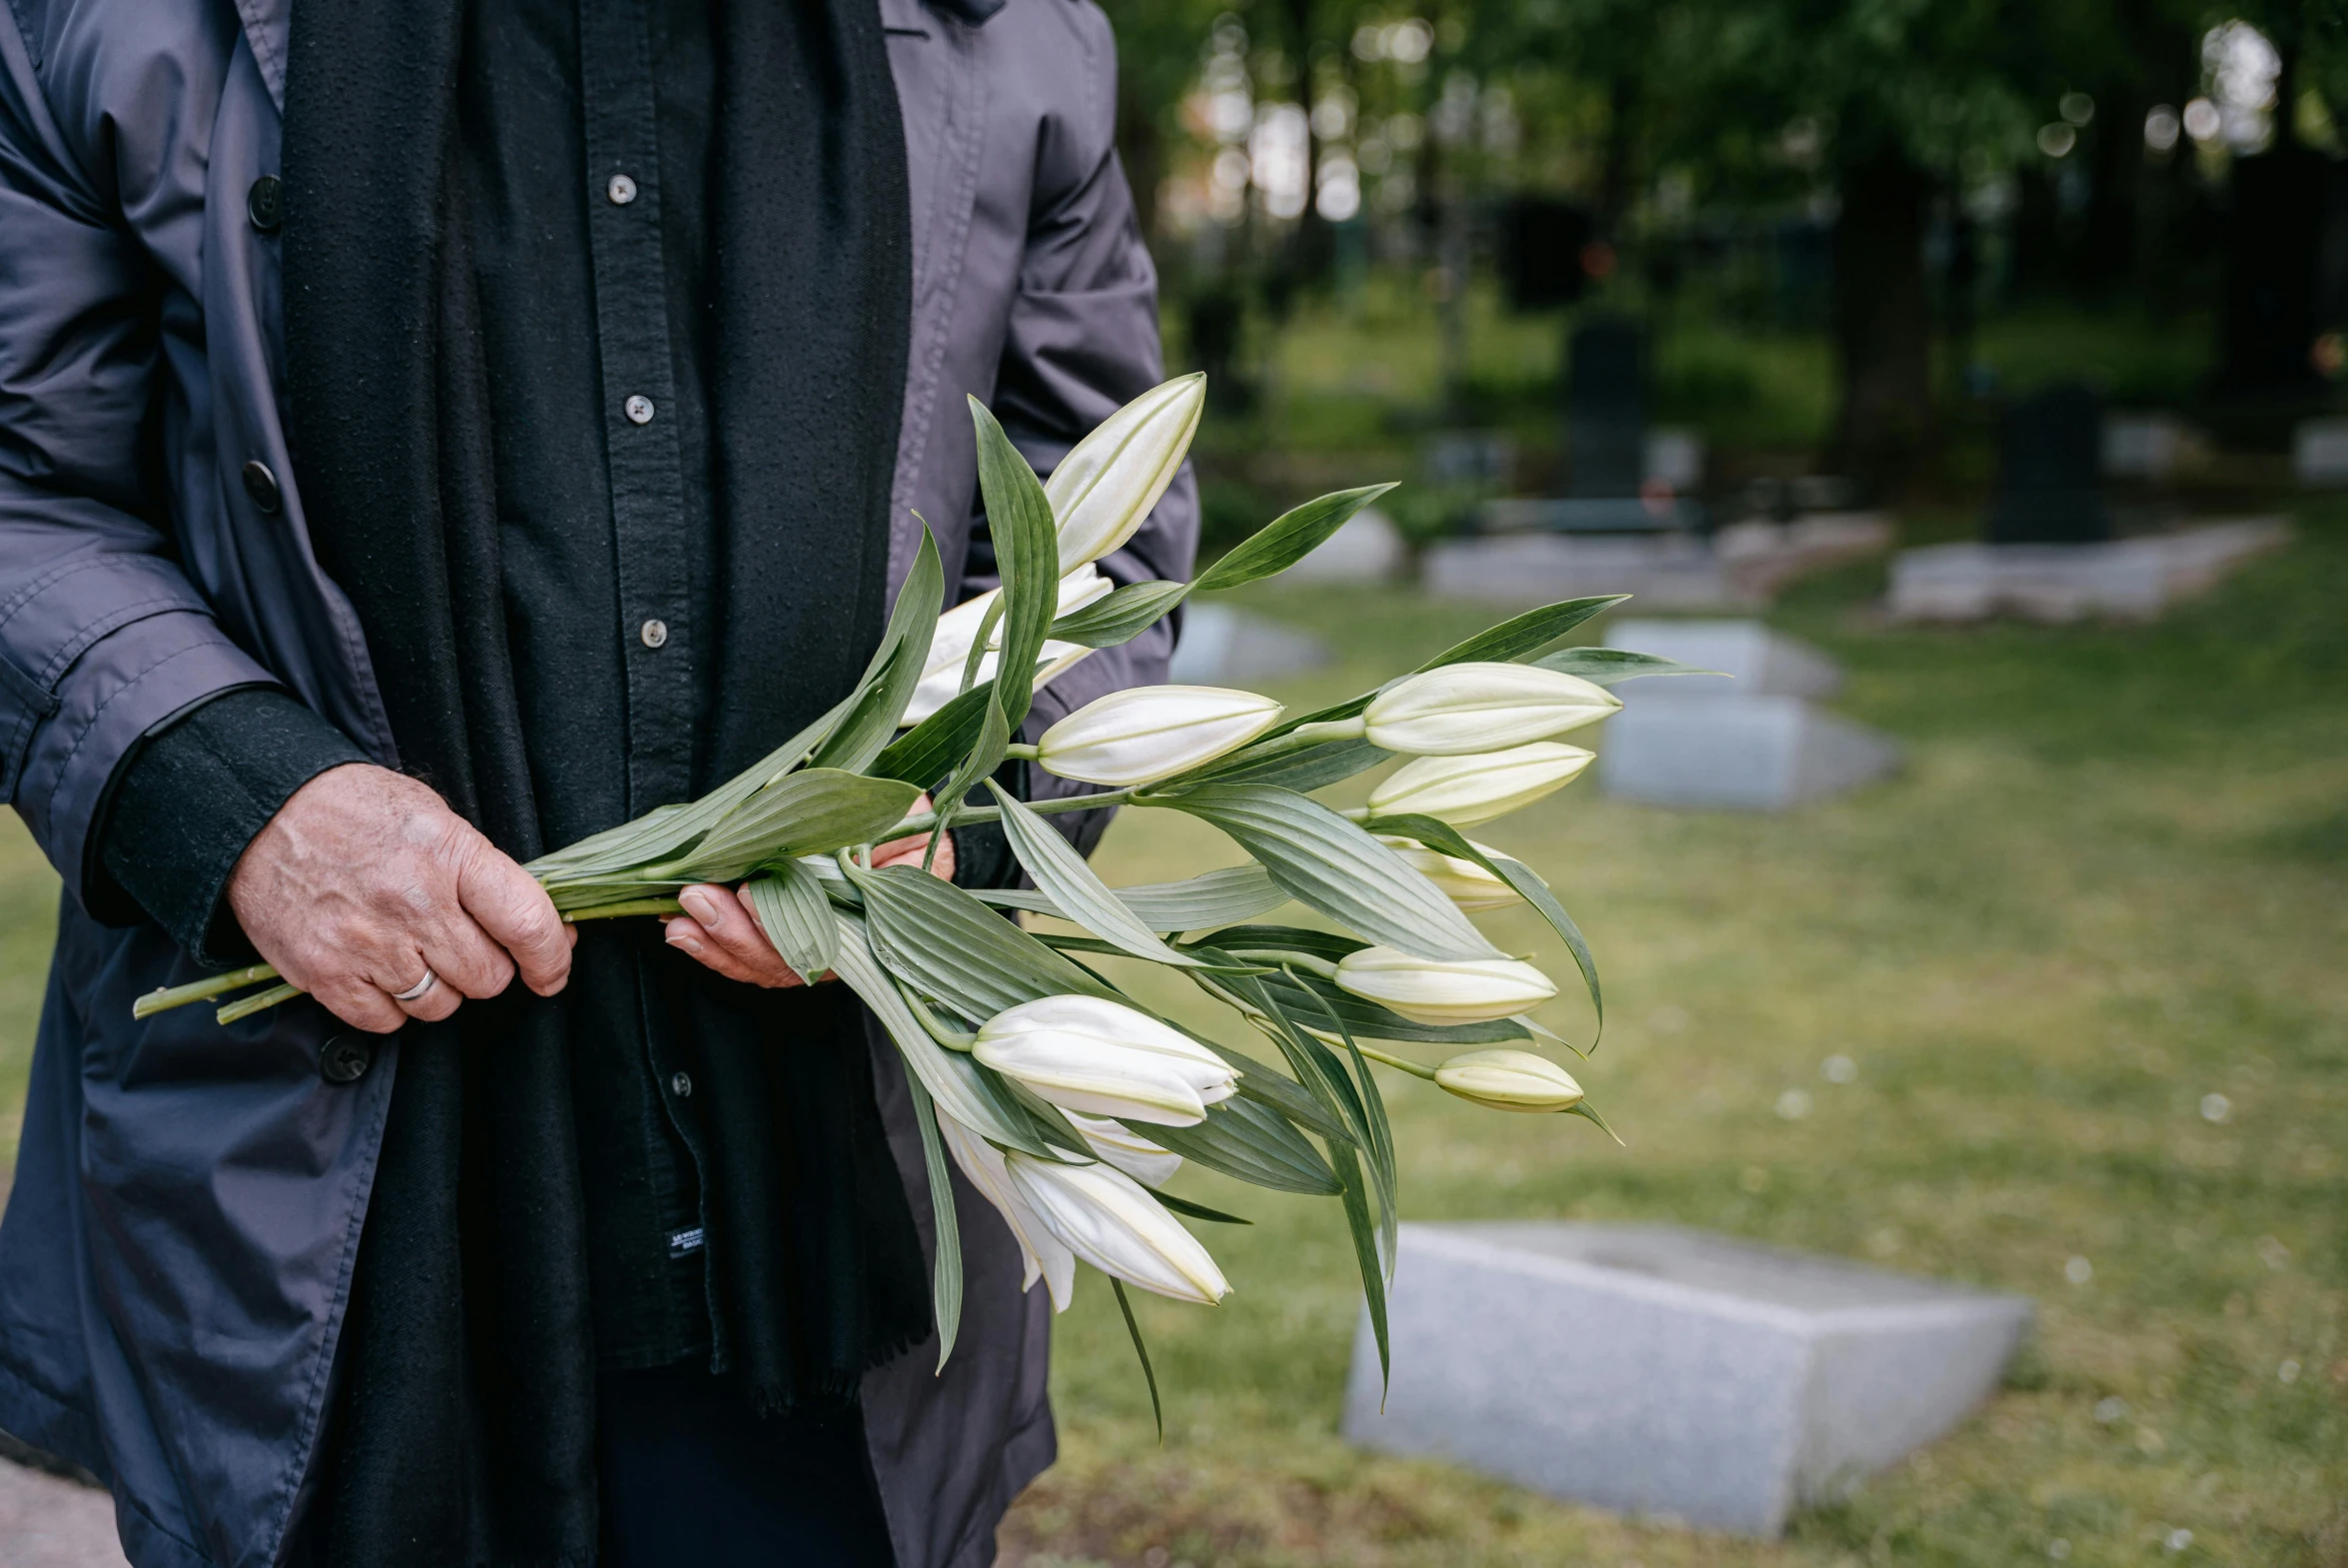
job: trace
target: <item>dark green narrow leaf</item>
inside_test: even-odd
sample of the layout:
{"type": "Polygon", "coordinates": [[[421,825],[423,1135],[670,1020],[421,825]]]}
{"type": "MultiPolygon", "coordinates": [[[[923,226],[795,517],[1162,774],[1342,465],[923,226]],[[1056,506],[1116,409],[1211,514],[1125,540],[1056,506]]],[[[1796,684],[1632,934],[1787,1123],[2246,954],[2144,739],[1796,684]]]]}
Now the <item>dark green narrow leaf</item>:
{"type": "Polygon", "coordinates": [[[1629,599],[1628,595],[1586,597],[1548,605],[1527,612],[1456,645],[1417,667],[1416,674],[1457,663],[1513,661],[1535,652],[1591,618],[1629,599]]]}
{"type": "Polygon", "coordinates": [[[1111,1283],[1143,1370],[1149,1390],[1160,1443],[1164,1443],[1164,1420],[1159,1388],[1146,1346],[1123,1281],[1111,1275],[1111,1283]]]}
{"type": "Polygon", "coordinates": [[[1321,1154],[1282,1114],[1243,1094],[1210,1107],[1204,1120],[1189,1128],[1127,1121],[1128,1128],[1189,1161],[1257,1187],[1316,1196],[1336,1195],[1342,1188],[1321,1154]]]}
{"type": "Polygon", "coordinates": [[[958,681],[958,694],[975,689],[987,653],[995,639],[995,634],[1005,612],[1005,598],[998,592],[989,602],[966,653],[963,669],[958,681]]]}
{"type": "Polygon", "coordinates": [[[963,1296],[964,1282],[958,1219],[949,1163],[943,1145],[934,1103],[918,1075],[909,1073],[906,1079],[920,1131],[934,1220],[935,1246],[933,1285],[934,1312],[941,1345],[938,1366],[942,1370],[957,1340],[963,1296]]]}
{"type": "Polygon", "coordinates": [[[978,739],[986,712],[993,699],[992,681],[951,699],[928,718],[906,732],[880,754],[868,771],[871,776],[906,781],[926,789],[945,779],[978,739]]]}
{"type": "Polygon", "coordinates": [[[1231,1214],[1162,1191],[1154,1191],[1153,1195],[1171,1211],[1206,1222],[1240,1225],[1252,1225],[1252,1220],[1231,1214]]]}
{"type": "Polygon", "coordinates": [[[860,686],[863,694],[854,710],[815,752],[809,766],[862,773],[891,742],[920,682],[930,651],[945,589],[938,548],[925,525],[916,561],[900,593],[882,642],[860,686]]]}
{"type": "Polygon", "coordinates": [[[1584,1099],[1568,1109],[1567,1113],[1578,1115],[1590,1120],[1602,1130],[1620,1146],[1626,1146],[1620,1137],[1588,1101],[1584,1099]]]}
{"type": "Polygon", "coordinates": [[[1321,1014],[1334,1026],[1349,1053],[1368,1134],[1365,1152],[1377,1181],[1380,1204],[1380,1240],[1389,1280],[1398,1252],[1398,1165],[1391,1130],[1381,1093],[1360,1048],[1335,1011],[1308,987],[1299,987],[1318,1004],[1321,1014]]]}
{"type": "Polygon", "coordinates": [[[903,864],[855,876],[865,895],[873,944],[889,969],[925,996],[936,998],[979,1023],[1019,1003],[1060,994],[1089,994],[1122,1001],[1120,993],[960,888],[903,864]]]}
{"type": "Polygon", "coordinates": [[[1363,740],[1328,742],[1290,752],[1249,759],[1244,751],[1226,766],[1216,766],[1196,777],[1199,783],[1250,783],[1276,785],[1301,792],[1321,787],[1353,777],[1387,760],[1393,755],[1363,740]]]}
{"type": "Polygon", "coordinates": [[[1355,1153],[1349,1146],[1331,1146],[1330,1155],[1342,1186],[1343,1207],[1356,1254],[1358,1270],[1378,1352],[1381,1374],[1381,1410],[1383,1403],[1382,1391],[1390,1385],[1390,1354],[1381,1263],[1376,1236],[1369,1213],[1369,1199],[1355,1153]]]}
{"type": "Polygon", "coordinates": [[[1052,639],[1098,649],[1123,645],[1165,617],[1192,591],[1192,584],[1153,581],[1121,587],[1099,600],[1056,621],[1049,632],[1052,639]]]}
{"type": "Polygon", "coordinates": [[[1603,687],[1644,676],[1716,675],[1722,673],[1702,670],[1660,657],[1606,648],[1577,647],[1557,651],[1531,662],[1541,667],[1580,678],[1603,687]]]}
{"type": "Polygon", "coordinates": [[[977,430],[980,483],[1003,586],[1003,646],[996,684],[997,705],[1010,729],[1015,730],[1030,710],[1036,661],[1056,615],[1061,572],[1055,523],[1044,487],[992,414],[973,397],[969,403],[977,430]]]}
{"type": "Polygon", "coordinates": [[[1324,495],[1285,513],[1232,549],[1196,579],[1199,592],[1219,592],[1266,578],[1286,570],[1329,538],[1360,509],[1395,487],[1389,483],[1324,495]]]}
{"type": "Polygon", "coordinates": [[[991,779],[986,782],[1001,810],[1001,824],[1019,862],[1066,917],[1133,956],[1173,966],[1197,966],[1205,961],[1169,946],[1100,879],[1078,849],[1039,814],[991,779]]]}

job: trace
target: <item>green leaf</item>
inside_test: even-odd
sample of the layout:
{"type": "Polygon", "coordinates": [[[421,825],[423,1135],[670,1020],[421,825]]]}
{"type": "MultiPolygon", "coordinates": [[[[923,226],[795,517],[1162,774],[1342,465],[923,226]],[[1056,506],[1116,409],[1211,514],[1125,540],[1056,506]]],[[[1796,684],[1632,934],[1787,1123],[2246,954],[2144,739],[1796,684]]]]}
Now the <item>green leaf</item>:
{"type": "Polygon", "coordinates": [[[861,696],[851,712],[814,753],[809,766],[861,773],[889,746],[924,673],[941,607],[944,587],[942,566],[936,544],[925,525],[916,560],[902,589],[880,646],[859,685],[861,696]]]}
{"type": "Polygon", "coordinates": [[[1166,1207],[1173,1212],[1207,1222],[1240,1225],[1252,1225],[1252,1220],[1224,1212],[1154,1188],[1153,1195],[1166,1207]]]}
{"type": "Polygon", "coordinates": [[[874,777],[897,779],[928,789],[947,777],[980,737],[986,714],[994,699],[992,681],[956,696],[881,752],[867,772],[874,777]]]}
{"type": "Polygon", "coordinates": [[[1605,648],[1577,647],[1558,651],[1532,661],[1537,666],[1580,678],[1602,687],[1610,687],[1623,681],[1646,676],[1720,675],[1660,657],[1605,648]]]}
{"type": "Polygon", "coordinates": [[[1002,1097],[975,1060],[938,1045],[907,1007],[871,945],[862,919],[841,915],[839,947],[833,971],[868,1005],[897,1045],[911,1075],[919,1079],[942,1108],[958,1122],[998,1144],[1050,1158],[1050,1151],[1035,1137],[1025,1116],[999,1102],[1002,1097]]]}
{"type": "Polygon", "coordinates": [[[1275,965],[1293,952],[1334,963],[1369,944],[1343,933],[1286,925],[1246,924],[1222,927],[1200,939],[1227,953],[1235,955],[1268,951],[1281,955],[1271,960],[1275,965]]]}
{"type": "Polygon", "coordinates": [[[525,867],[551,888],[565,883],[609,880],[624,872],[678,856],[750,796],[800,766],[857,704],[857,694],[853,694],[760,761],[717,789],[692,802],[666,804],[622,825],[597,833],[531,862],[525,867]]]}
{"type": "Polygon", "coordinates": [[[959,888],[908,865],[858,873],[855,879],[864,892],[875,951],[890,969],[919,991],[979,1023],[1023,1002],[1060,994],[1085,994],[1123,1001],[1119,992],[959,888]]]}
{"type": "Polygon", "coordinates": [[[1282,754],[1249,758],[1243,751],[1226,767],[1212,767],[1192,777],[1197,783],[1249,783],[1271,784],[1301,792],[1335,784],[1378,766],[1393,755],[1364,740],[1332,741],[1282,754]]]}
{"type": "Polygon", "coordinates": [[[1588,1101],[1584,1099],[1569,1107],[1567,1113],[1581,1116],[1591,1121],[1609,1136],[1619,1146],[1626,1146],[1621,1138],[1588,1101]]]}
{"type": "Polygon", "coordinates": [[[797,861],[784,861],[748,884],[748,892],[768,941],[799,976],[811,983],[831,971],[838,946],[838,928],[829,900],[816,876],[797,861]]]}
{"type": "Polygon", "coordinates": [[[1111,1283],[1145,1376],[1151,1398],[1159,1441],[1163,1447],[1165,1434],[1163,1412],[1158,1385],[1146,1346],[1123,1281],[1111,1275],[1111,1283]]]}
{"type": "Polygon", "coordinates": [[[734,881],[765,862],[832,850],[872,840],[901,819],[920,791],[913,784],[832,770],[802,770],[766,787],[722,819],[689,853],[665,864],[647,868],[647,875],[693,881],[734,881]]]}
{"type": "Polygon", "coordinates": [[[1369,1207],[1369,1197],[1354,1150],[1339,1145],[1331,1150],[1332,1161],[1341,1184],[1343,1207],[1356,1254],[1357,1266],[1379,1356],[1382,1388],[1390,1385],[1390,1357],[1381,1262],[1369,1207]]]}
{"type": "Polygon", "coordinates": [[[933,1212],[935,1243],[933,1282],[934,1315],[940,1339],[939,1369],[944,1369],[958,1336],[964,1286],[958,1215],[948,1159],[943,1146],[934,1100],[918,1075],[908,1074],[907,1085],[919,1127],[933,1212]]]}
{"type": "Polygon", "coordinates": [[[1527,612],[1456,645],[1419,666],[1413,674],[1459,663],[1513,661],[1539,650],[1591,618],[1629,599],[1628,595],[1587,597],[1556,603],[1527,612]]]}
{"type": "Polygon", "coordinates": [[[1001,822],[1016,857],[1042,890],[1051,896],[1066,917],[1137,958],[1177,966],[1198,966],[1205,961],[1169,946],[1105,885],[1072,843],[1017,797],[989,779],[988,784],[1001,809],[1001,822]]]}
{"type": "Polygon", "coordinates": [[[1354,995],[1315,975],[1299,974],[1292,983],[1285,975],[1265,975],[1258,978],[1281,1004],[1310,1011],[1310,1004],[1303,996],[1287,994],[1299,988],[1308,990],[1341,1016],[1347,1029],[1362,1037],[1396,1042],[1453,1045],[1489,1045],[1521,1041],[1530,1037],[1524,1027],[1508,1018],[1468,1024],[1434,1025],[1405,1018],[1374,1002],[1354,995]]]}
{"type": "Polygon", "coordinates": [[[1138,1134],[1204,1167],[1258,1187],[1317,1196],[1337,1195],[1342,1186],[1321,1153],[1284,1117],[1259,1102],[1241,1094],[1209,1108],[1204,1121],[1187,1128],[1137,1122],[1125,1123],[1138,1134]]]}
{"type": "Polygon", "coordinates": [[[1527,865],[1506,856],[1489,856],[1449,824],[1421,814],[1405,814],[1373,819],[1363,824],[1369,832],[1407,836],[1436,851],[1476,863],[1502,878],[1541,914],[1571,952],[1591,998],[1599,1033],[1603,1026],[1602,992],[1595,962],[1585,937],[1544,880],[1527,865]]]}
{"type": "Polygon", "coordinates": [[[1379,1203],[1379,1234],[1386,1278],[1390,1281],[1398,1252],[1398,1164],[1389,1121],[1377,1083],[1361,1050],[1337,1013],[1321,1001],[1316,991],[1304,987],[1302,992],[1319,1004],[1318,1010],[1340,1036],[1349,1055],[1355,1079],[1363,1127],[1367,1135],[1363,1147],[1376,1186],[1379,1203]]]}
{"type": "Polygon", "coordinates": [[[1454,960],[1500,956],[1474,926],[1429,880],[1362,829],[1312,798],[1270,785],[1212,784],[1164,798],[1144,798],[1135,803],[1162,805],[1201,817],[1227,833],[1264,866],[1274,881],[1297,898],[1366,938],[1426,958],[1454,960]]]}
{"type": "Polygon", "coordinates": [[[1092,604],[1064,616],[1053,624],[1050,635],[1052,639],[1098,649],[1123,645],[1165,617],[1192,591],[1193,584],[1152,581],[1121,587],[1092,604]]]}
{"type": "Polygon", "coordinates": [[[1057,612],[1060,571],[1056,526],[1044,487],[991,412],[975,398],[968,400],[976,427],[980,484],[1003,587],[1002,651],[996,683],[996,705],[1014,732],[1030,710],[1037,659],[1057,612]]]}
{"type": "Polygon", "coordinates": [[[1287,512],[1232,549],[1195,580],[1199,592],[1220,592],[1269,577],[1287,569],[1323,543],[1363,507],[1395,487],[1389,483],[1324,495],[1287,512]]]}
{"type": "MultiPolygon", "coordinates": [[[[1165,932],[1199,929],[1264,913],[1289,900],[1258,863],[1212,870],[1178,882],[1134,885],[1109,889],[1152,931],[1165,932]]],[[[1035,889],[979,889],[974,895],[996,906],[1025,909],[1070,918],[1049,895],[1035,889]]]]}

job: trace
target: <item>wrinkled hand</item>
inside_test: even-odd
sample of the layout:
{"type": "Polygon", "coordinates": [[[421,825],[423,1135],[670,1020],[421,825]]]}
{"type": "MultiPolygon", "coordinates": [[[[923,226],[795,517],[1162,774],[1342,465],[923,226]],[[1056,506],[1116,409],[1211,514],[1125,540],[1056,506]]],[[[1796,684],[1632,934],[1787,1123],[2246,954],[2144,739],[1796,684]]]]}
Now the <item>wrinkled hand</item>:
{"type": "Polygon", "coordinates": [[[467,998],[485,998],[502,992],[517,973],[540,996],[560,991],[568,979],[576,930],[564,923],[539,883],[421,783],[377,766],[354,764],[328,770],[296,792],[245,849],[230,877],[226,896],[244,931],[264,958],[348,1023],[378,1033],[394,1031],[409,1019],[444,1019],[467,998]],[[393,999],[423,978],[428,964],[440,981],[409,1002],[393,999]]]}
{"type": "MultiPolygon", "coordinates": [[[[667,920],[667,941],[726,977],[769,988],[787,988],[804,984],[803,978],[787,965],[766,938],[746,890],[699,883],[681,890],[679,900],[687,912],[667,920]]],[[[915,835],[875,846],[872,863],[877,868],[906,863],[919,867],[928,848],[929,835],[915,835]]],[[[950,881],[955,870],[954,843],[950,833],[939,845],[932,867],[935,874],[950,881]]],[[[926,793],[915,802],[908,813],[918,815],[932,808],[926,793]]]]}

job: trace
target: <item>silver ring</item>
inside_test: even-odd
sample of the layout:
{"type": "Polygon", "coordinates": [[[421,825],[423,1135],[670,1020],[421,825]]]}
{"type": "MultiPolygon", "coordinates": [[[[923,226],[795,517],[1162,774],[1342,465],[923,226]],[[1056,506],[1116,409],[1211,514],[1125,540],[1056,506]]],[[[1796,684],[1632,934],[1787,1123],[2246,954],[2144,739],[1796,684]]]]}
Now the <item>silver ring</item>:
{"type": "Polygon", "coordinates": [[[405,990],[391,993],[394,1000],[403,1003],[412,1002],[421,998],[439,983],[439,976],[427,963],[423,976],[413,985],[405,990]]]}

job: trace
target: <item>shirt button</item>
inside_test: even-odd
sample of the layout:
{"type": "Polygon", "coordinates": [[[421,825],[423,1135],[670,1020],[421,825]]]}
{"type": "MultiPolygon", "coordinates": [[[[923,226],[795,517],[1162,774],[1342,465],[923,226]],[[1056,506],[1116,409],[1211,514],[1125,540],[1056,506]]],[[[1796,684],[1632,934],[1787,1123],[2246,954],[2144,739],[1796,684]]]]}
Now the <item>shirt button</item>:
{"type": "Polygon", "coordinates": [[[355,1082],[366,1074],[372,1064],[374,1045],[363,1035],[352,1031],[333,1035],[321,1049],[319,1070],[324,1081],[339,1085],[355,1082]]]}
{"type": "Polygon", "coordinates": [[[641,625],[639,636],[643,645],[649,649],[660,649],[668,642],[669,630],[663,620],[650,618],[641,625]]]}
{"type": "Polygon", "coordinates": [[[675,1095],[681,1098],[690,1097],[693,1091],[693,1082],[689,1074],[679,1071],[673,1075],[670,1085],[675,1095]]]}
{"type": "Polygon", "coordinates": [[[249,187],[247,208],[249,221],[256,230],[265,234],[276,233],[282,224],[282,183],[276,175],[262,175],[249,187]]]}
{"type": "Polygon", "coordinates": [[[631,204],[639,193],[636,182],[626,174],[614,174],[607,183],[607,196],[612,205],[623,206],[631,204]]]}
{"type": "Polygon", "coordinates": [[[627,419],[640,426],[647,424],[654,418],[655,407],[650,399],[641,395],[632,395],[625,401],[624,410],[627,419]]]}
{"type": "Polygon", "coordinates": [[[254,506],[264,514],[277,514],[282,503],[281,490],[278,480],[269,467],[258,460],[246,462],[241,471],[242,483],[254,506]]]}

